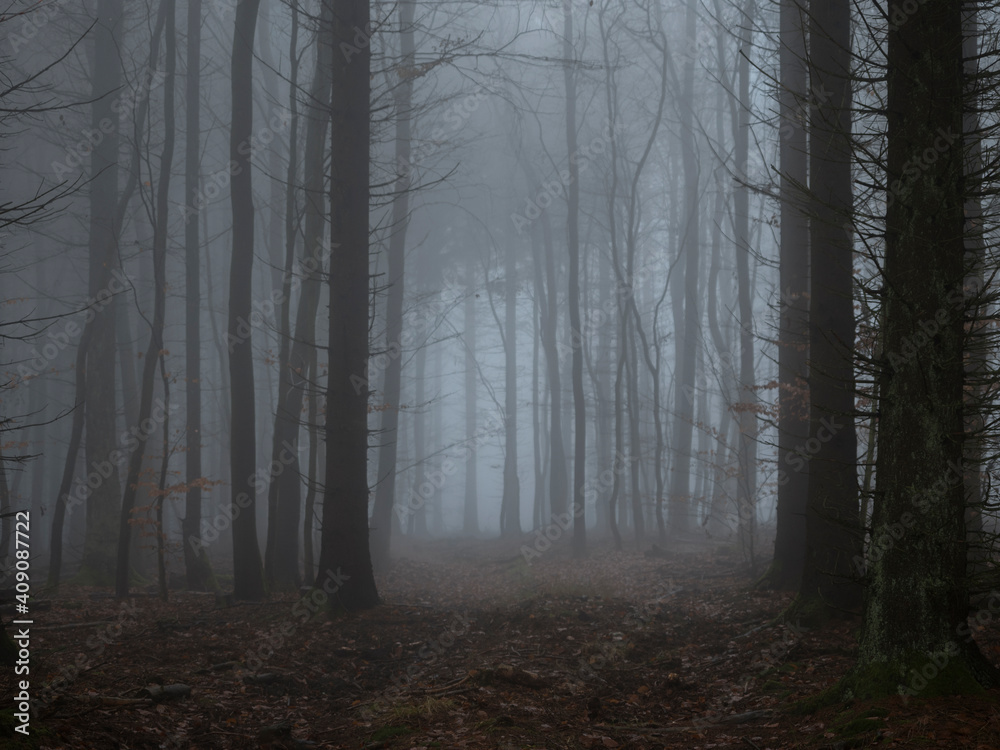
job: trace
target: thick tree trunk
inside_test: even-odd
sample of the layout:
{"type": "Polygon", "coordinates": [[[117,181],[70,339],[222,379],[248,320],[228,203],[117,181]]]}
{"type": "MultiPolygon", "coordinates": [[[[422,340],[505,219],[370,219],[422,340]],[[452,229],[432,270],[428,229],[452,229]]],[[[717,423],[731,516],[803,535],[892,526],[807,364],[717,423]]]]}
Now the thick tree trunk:
{"type": "Polygon", "coordinates": [[[120,488],[117,462],[109,459],[116,447],[115,392],[114,330],[114,307],[106,304],[112,278],[112,270],[118,266],[116,211],[119,187],[118,166],[120,135],[117,126],[119,118],[115,105],[122,82],[120,54],[121,40],[122,0],[98,0],[96,25],[92,32],[94,42],[92,80],[92,128],[103,131],[102,127],[111,122],[112,127],[92,151],[90,177],[89,297],[106,301],[94,307],[94,317],[90,324],[90,351],[103,353],[86,359],[86,468],[99,478],[98,486],[90,491],[87,501],[86,526],[82,572],[85,581],[92,584],[111,584],[115,574],[115,552],[109,541],[115,538],[119,514],[120,488]]]}
{"type": "Polygon", "coordinates": [[[233,242],[230,272],[230,294],[227,339],[229,348],[230,398],[230,449],[232,529],[234,565],[234,595],[241,600],[260,600],[265,594],[256,524],[256,419],[251,327],[252,299],[252,272],[254,261],[254,212],[249,145],[253,129],[252,77],[253,71],[253,45],[260,0],[239,0],[236,11],[231,75],[232,109],[230,140],[230,161],[235,165],[231,182],[233,242]]]}
{"type": "Polygon", "coordinates": [[[808,463],[799,455],[808,440],[808,395],[807,376],[808,334],[809,226],[803,206],[807,181],[807,137],[802,116],[806,111],[807,78],[804,0],[782,0],[780,7],[780,86],[779,97],[780,119],[780,208],[781,214],[779,280],[780,291],[778,345],[779,414],[778,421],[778,488],[774,561],[765,581],[776,589],[795,590],[799,587],[806,556],[806,502],[809,482],[808,463]]]}
{"type": "Polygon", "coordinates": [[[379,601],[372,569],[369,542],[367,461],[369,388],[359,376],[366,371],[369,355],[369,178],[371,46],[354,46],[358,29],[369,29],[369,0],[343,0],[332,22],[333,55],[330,182],[331,248],[327,408],[325,425],[327,458],[323,503],[322,544],[317,582],[336,591],[332,596],[333,607],[354,611],[376,606],[379,601]]]}
{"type": "Polygon", "coordinates": [[[966,300],[963,289],[968,269],[965,241],[965,202],[969,194],[963,145],[962,3],[956,0],[923,5],[888,34],[888,135],[886,241],[884,273],[884,354],[879,375],[881,391],[872,546],[880,552],[869,556],[867,575],[870,585],[865,607],[857,667],[844,683],[858,697],[900,693],[906,697],[979,692],[979,685],[997,685],[997,671],[978,653],[967,618],[964,461],[963,392],[966,300]],[[924,346],[913,344],[918,333],[926,339],[924,346]],[[923,166],[917,175],[910,168],[915,162],[923,166]],[[938,155],[933,161],[923,156],[931,151],[938,155]]]}
{"type": "Polygon", "coordinates": [[[854,422],[854,361],[855,323],[853,307],[853,251],[851,159],[850,0],[829,0],[810,10],[810,41],[812,90],[828,93],[810,111],[810,172],[812,176],[811,267],[809,336],[811,409],[809,446],[818,446],[811,459],[806,526],[808,555],[799,593],[804,611],[817,614],[858,607],[860,590],[853,576],[852,559],[860,549],[858,512],[857,443],[854,422]]]}
{"type": "Polygon", "coordinates": [[[979,64],[979,9],[975,3],[966,3],[963,12],[963,69],[966,91],[963,118],[963,134],[965,138],[967,199],[965,204],[966,296],[970,301],[969,317],[972,321],[966,346],[966,440],[963,458],[967,508],[968,572],[971,599],[980,606],[992,592],[993,582],[988,580],[993,540],[984,527],[984,513],[989,513],[985,504],[984,469],[984,432],[986,425],[983,415],[983,400],[990,391],[993,377],[989,367],[989,323],[982,292],[986,284],[986,247],[983,224],[982,186],[984,165],[979,109],[983,105],[977,92],[981,87],[979,64]]]}
{"type": "Polygon", "coordinates": [[[405,252],[410,209],[409,204],[411,177],[411,127],[413,80],[418,74],[414,61],[414,32],[415,0],[400,0],[397,9],[399,16],[400,58],[397,70],[398,83],[395,92],[395,162],[397,172],[387,256],[386,347],[389,358],[383,387],[380,438],[372,526],[372,557],[375,568],[385,568],[389,562],[399,432],[400,384],[403,356],[402,349],[405,252]]]}
{"type": "MultiPolygon", "coordinates": [[[[187,490],[182,531],[187,588],[198,592],[216,588],[205,548],[194,541],[199,540],[203,512],[201,479],[202,475],[201,330],[201,289],[200,240],[197,215],[187,215],[185,223],[185,297],[186,445],[186,476],[187,490]]],[[[185,205],[193,209],[198,199],[200,161],[200,133],[201,0],[188,0],[187,20],[186,124],[185,177],[185,205]]]]}
{"type": "MultiPolygon", "coordinates": [[[[290,51],[290,95],[289,148],[284,195],[281,191],[279,149],[269,149],[271,200],[267,241],[273,265],[272,273],[279,274],[274,287],[279,289],[279,378],[274,428],[272,434],[271,467],[280,467],[280,473],[272,472],[268,492],[268,517],[264,569],[267,587],[298,588],[301,582],[298,565],[298,541],[301,506],[298,440],[301,422],[302,394],[301,381],[310,378],[306,362],[290,360],[292,343],[291,314],[293,282],[299,281],[295,275],[298,137],[298,6],[293,3],[290,51]],[[285,249],[284,259],[279,266],[277,255],[282,243],[285,249]],[[277,207],[284,203],[284,217],[277,207]]],[[[270,42],[262,40],[261,46],[267,90],[276,98],[278,89],[277,76],[270,68],[273,64],[270,42]]],[[[264,13],[264,37],[270,32],[270,16],[264,13]]]]}

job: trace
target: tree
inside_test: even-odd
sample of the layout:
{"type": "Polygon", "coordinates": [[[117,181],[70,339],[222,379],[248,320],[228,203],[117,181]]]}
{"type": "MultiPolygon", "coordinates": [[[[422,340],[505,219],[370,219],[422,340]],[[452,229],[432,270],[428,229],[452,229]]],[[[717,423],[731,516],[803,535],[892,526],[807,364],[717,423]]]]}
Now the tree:
{"type": "Polygon", "coordinates": [[[802,402],[807,390],[808,302],[808,221],[803,205],[807,183],[807,138],[804,117],[806,104],[807,76],[803,0],[782,0],[780,7],[780,75],[779,106],[780,110],[779,147],[780,169],[779,186],[781,225],[779,244],[778,417],[778,487],[774,560],[765,580],[776,589],[794,590],[799,587],[806,554],[805,514],[808,489],[808,465],[794,452],[802,449],[808,438],[807,412],[802,402]]]}
{"type": "MultiPolygon", "coordinates": [[[[476,300],[478,295],[475,291],[475,258],[472,252],[467,251],[465,266],[466,298],[464,305],[464,365],[465,423],[466,439],[472,441],[476,432],[477,416],[476,412],[477,392],[476,345],[477,341],[476,314],[476,300]]],[[[477,455],[474,450],[465,460],[465,490],[463,502],[463,534],[474,535],[479,533],[478,506],[477,455]]]]}
{"type": "MultiPolygon", "coordinates": [[[[149,342],[143,365],[140,400],[136,424],[139,436],[138,443],[130,456],[119,522],[116,576],[116,593],[122,598],[128,597],[129,581],[129,559],[132,516],[147,442],[150,435],[144,426],[150,422],[157,364],[161,361],[164,349],[163,338],[166,303],[166,262],[168,231],[168,200],[175,146],[175,124],[174,101],[176,63],[175,0],[161,0],[160,11],[165,23],[164,141],[161,155],[155,199],[153,254],[154,309],[149,342]]],[[[164,442],[163,450],[166,456],[168,443],[164,442]]]]}
{"type": "Polygon", "coordinates": [[[855,321],[853,305],[853,269],[851,147],[851,3],[847,0],[830,0],[811,8],[809,24],[811,87],[825,94],[810,110],[810,295],[809,328],[810,444],[819,446],[811,458],[806,527],[808,554],[800,588],[800,602],[806,612],[815,612],[814,603],[824,612],[857,607],[860,590],[853,575],[852,560],[859,549],[858,517],[857,444],[854,422],[854,361],[855,321]]]}
{"type": "Polygon", "coordinates": [[[580,315],[579,164],[577,157],[577,84],[574,58],[573,21],[572,4],[566,1],[563,5],[564,17],[563,41],[564,67],[564,81],[566,96],[566,114],[565,125],[569,167],[567,231],[569,258],[569,278],[568,299],[572,357],[571,372],[574,411],[573,518],[573,555],[581,558],[586,552],[585,482],[586,476],[586,405],[583,384],[583,340],[580,315]]]}
{"type": "MultiPolygon", "coordinates": [[[[683,177],[685,187],[683,245],[683,330],[676,331],[675,342],[674,427],[671,448],[674,453],[670,490],[671,500],[669,512],[670,529],[674,534],[686,532],[691,524],[690,476],[694,407],[696,349],[698,342],[700,323],[699,288],[699,244],[700,222],[699,170],[694,113],[694,83],[695,55],[689,55],[685,61],[683,72],[680,137],[681,141],[683,177]]],[[[695,39],[697,32],[697,2],[688,0],[686,15],[685,32],[688,39],[695,39]]]]}
{"type": "Polygon", "coordinates": [[[736,257],[740,334],[740,391],[738,421],[740,432],[739,450],[740,468],[737,499],[740,539],[744,554],[749,558],[752,575],[754,570],[754,543],[756,530],[757,452],[758,427],[755,382],[753,318],[753,292],[750,271],[749,198],[750,189],[747,183],[750,125],[750,58],[756,10],[755,0],[745,0],[741,15],[740,55],[738,63],[738,96],[731,96],[737,178],[741,181],[736,189],[734,199],[736,257]]]}
{"type": "Polygon", "coordinates": [[[920,5],[903,23],[889,27],[887,62],[886,244],[883,277],[883,353],[879,365],[880,395],[875,497],[872,522],[872,542],[881,552],[870,556],[858,664],[843,686],[859,697],[900,693],[906,696],[972,692],[998,684],[998,673],[979,652],[968,626],[968,594],[966,586],[966,498],[961,468],[966,440],[964,394],[967,305],[974,309],[963,293],[967,270],[965,211],[968,195],[963,130],[966,90],[962,73],[963,5],[959,0],[920,5]],[[929,341],[913,349],[912,337],[921,330],[929,341]],[[923,166],[916,174],[908,168],[915,163],[923,166]],[[938,154],[936,159],[922,158],[928,151],[938,154]]]}
{"type": "MultiPolygon", "coordinates": [[[[316,34],[316,50],[315,67],[309,90],[308,105],[305,112],[307,118],[304,151],[303,213],[304,243],[306,249],[325,247],[326,223],[324,161],[325,144],[330,118],[331,77],[333,64],[332,23],[332,3],[322,2],[316,34]]],[[[303,282],[295,324],[296,335],[291,350],[289,366],[285,368],[288,374],[298,374],[302,355],[307,360],[301,375],[292,382],[303,388],[308,373],[314,381],[318,380],[317,361],[316,323],[322,286],[321,269],[318,263],[308,268],[303,282]]],[[[309,422],[310,444],[309,479],[303,523],[303,545],[305,554],[306,582],[312,585],[314,569],[312,529],[318,469],[319,395],[317,386],[309,389],[309,422]]],[[[325,260],[325,251],[320,259],[325,260]]]]}
{"type": "Polygon", "coordinates": [[[518,473],[517,408],[517,359],[516,355],[517,337],[516,323],[517,285],[516,243],[513,237],[507,237],[505,252],[505,324],[501,331],[505,357],[505,393],[504,416],[505,441],[503,475],[503,487],[500,518],[501,537],[515,537],[521,535],[520,510],[520,483],[518,473]]]}
{"type": "Polygon", "coordinates": [[[252,78],[253,68],[253,46],[260,0],[237,0],[231,70],[232,111],[230,137],[232,227],[232,247],[227,338],[229,347],[230,401],[231,424],[230,457],[232,505],[232,529],[234,564],[234,594],[237,599],[260,600],[265,594],[256,526],[256,444],[255,399],[251,330],[252,294],[252,272],[254,260],[254,211],[249,147],[253,130],[252,78]]]}
{"type": "Polygon", "coordinates": [[[331,249],[327,402],[326,413],[326,473],[323,500],[322,545],[319,562],[320,576],[339,577],[332,604],[349,612],[374,607],[379,601],[372,569],[369,542],[367,466],[369,389],[363,377],[368,365],[369,296],[369,164],[371,44],[354,45],[358,30],[370,29],[369,0],[344,0],[333,15],[331,40],[335,52],[332,63],[330,197],[331,249]]]}
{"type": "MultiPolygon", "coordinates": [[[[123,83],[119,51],[121,44],[122,0],[98,0],[97,21],[93,31],[92,98],[92,128],[99,132],[110,123],[110,131],[91,151],[89,254],[89,294],[92,299],[107,295],[118,256],[118,229],[116,215],[119,188],[118,167],[120,136],[118,129],[117,93],[123,83]]],[[[114,348],[115,324],[112,305],[96,308],[89,337],[90,356],[86,358],[86,381],[85,445],[86,465],[99,472],[102,481],[88,495],[82,576],[93,584],[110,584],[114,579],[116,562],[114,548],[108,541],[115,538],[121,497],[117,462],[109,459],[115,448],[115,367],[114,348]]]]}
{"type": "Polygon", "coordinates": [[[378,568],[388,565],[393,506],[395,498],[395,480],[399,430],[400,384],[402,364],[401,342],[402,338],[406,235],[409,222],[409,198],[411,173],[411,126],[413,81],[420,74],[414,63],[414,30],[415,0],[402,0],[398,5],[400,41],[400,59],[397,67],[398,87],[395,91],[395,164],[397,176],[392,204],[391,231],[388,246],[386,325],[386,344],[389,356],[383,388],[384,408],[381,413],[381,446],[379,453],[373,514],[372,553],[374,563],[378,568]]]}
{"type": "MultiPolygon", "coordinates": [[[[202,444],[201,373],[201,279],[198,216],[187,215],[185,225],[185,361],[186,387],[186,477],[187,489],[182,530],[187,589],[198,591],[214,589],[215,584],[205,548],[192,542],[200,537],[202,513],[202,444]]],[[[197,203],[200,165],[201,28],[202,0],[188,0],[187,19],[186,122],[185,151],[185,204],[190,211],[197,203]]]]}

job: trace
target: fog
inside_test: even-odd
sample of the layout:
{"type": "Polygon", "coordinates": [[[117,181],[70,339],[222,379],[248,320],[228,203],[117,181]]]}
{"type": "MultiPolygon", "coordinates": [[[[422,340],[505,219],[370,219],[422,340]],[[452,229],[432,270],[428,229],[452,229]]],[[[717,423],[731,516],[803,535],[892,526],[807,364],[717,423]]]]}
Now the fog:
{"type": "Polygon", "coordinates": [[[13,4],[3,22],[6,81],[2,192],[9,222],[3,240],[5,392],[7,508],[30,508],[35,524],[31,543],[51,581],[69,574],[105,584],[122,560],[122,531],[130,530],[128,563],[142,578],[156,577],[157,559],[179,581],[203,550],[217,571],[232,571],[237,520],[254,513],[260,558],[270,585],[311,582],[323,544],[324,504],[338,501],[329,479],[330,436],[349,432],[330,400],[333,328],[367,328],[367,366],[346,371],[353,390],[367,399],[369,512],[375,569],[387,565],[396,546],[456,535],[509,538],[527,559],[550,542],[613,545],[641,552],[672,540],[732,544],[749,570],[762,570],[771,556],[779,488],[806,466],[820,445],[804,431],[779,462],[777,426],[779,392],[796,393],[796,374],[779,376],[779,200],[781,133],[798,128],[809,102],[792,101],[784,127],[778,118],[778,8],[752,2],[411,2],[371,4],[371,22],[332,32],[319,3],[260,2],[253,44],[250,114],[236,101],[239,6],[234,0],[146,3],[102,0],[82,8],[67,3],[13,4]],[[330,306],[344,235],[336,220],[342,145],[330,112],[361,129],[369,119],[369,308],[330,306]],[[371,113],[350,109],[337,78],[365,57],[371,113]],[[252,426],[251,504],[234,503],[235,442],[247,438],[252,426]],[[52,520],[63,503],[61,558],[52,569],[52,520]],[[246,345],[252,358],[252,380],[234,356],[246,345]],[[238,208],[237,186],[247,178],[251,206],[238,208]],[[250,314],[239,313],[231,296],[238,283],[250,314]],[[162,293],[162,341],[157,345],[157,287],[162,293]]]}

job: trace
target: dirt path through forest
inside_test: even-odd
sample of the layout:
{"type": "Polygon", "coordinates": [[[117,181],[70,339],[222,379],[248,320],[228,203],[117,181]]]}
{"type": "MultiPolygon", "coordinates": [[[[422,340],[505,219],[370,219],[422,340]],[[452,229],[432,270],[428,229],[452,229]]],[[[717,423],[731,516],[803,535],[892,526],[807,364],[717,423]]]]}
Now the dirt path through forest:
{"type": "MultiPolygon", "coordinates": [[[[845,621],[814,631],[780,619],[789,595],[753,591],[731,548],[691,549],[656,558],[604,550],[578,562],[557,547],[527,561],[514,545],[492,541],[434,542],[419,552],[406,549],[379,582],[385,604],[374,611],[332,619],[319,613],[325,594],[278,596],[263,604],[227,606],[213,596],[171,591],[171,602],[139,597],[124,605],[99,590],[66,588],[36,617],[32,640],[32,693],[39,707],[30,744],[20,741],[9,728],[10,712],[5,710],[0,747],[79,748],[354,748],[412,750],[427,748],[513,749],[530,748],[699,748],[1000,747],[999,691],[974,699],[894,699],[822,710],[810,715],[787,712],[789,706],[835,683],[853,662],[855,622],[845,621]]],[[[976,631],[989,657],[1000,661],[1000,630],[992,620],[976,631]]],[[[6,670],[0,691],[13,696],[13,674],[6,670]]],[[[333,591],[337,573],[320,579],[333,591]]]]}

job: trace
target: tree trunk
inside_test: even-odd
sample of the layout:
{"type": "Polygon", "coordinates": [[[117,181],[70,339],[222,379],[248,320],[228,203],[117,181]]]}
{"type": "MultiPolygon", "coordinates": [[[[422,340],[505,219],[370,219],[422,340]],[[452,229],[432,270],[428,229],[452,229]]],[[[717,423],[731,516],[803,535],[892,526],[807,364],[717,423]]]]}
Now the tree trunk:
{"type": "MultiPolygon", "coordinates": [[[[333,57],[332,32],[332,7],[330,3],[322,3],[316,38],[316,61],[308,98],[304,158],[304,252],[309,266],[305,269],[295,323],[295,339],[292,344],[289,363],[283,370],[289,381],[282,393],[288,396],[284,405],[280,402],[275,424],[279,445],[286,439],[298,441],[298,417],[294,420],[295,430],[286,432],[289,420],[281,415],[291,416],[294,404],[301,404],[301,393],[307,381],[318,381],[317,364],[316,324],[321,292],[323,266],[328,250],[324,232],[325,227],[324,154],[330,111],[333,57]],[[279,423],[282,431],[278,437],[279,423]],[[304,367],[300,375],[297,370],[304,367]]],[[[310,481],[307,492],[303,533],[304,539],[307,583],[312,583],[314,566],[312,536],[315,497],[320,470],[318,430],[319,395],[314,384],[308,391],[310,415],[310,481]]],[[[287,484],[275,483],[275,502],[280,508],[285,489],[297,495],[298,490],[287,484]]],[[[298,485],[298,476],[292,473],[291,477],[298,485]]]]}
{"type": "Polygon", "coordinates": [[[63,552],[63,532],[67,507],[72,513],[72,508],[78,503],[70,498],[84,428],[86,405],[86,367],[87,353],[93,329],[89,322],[84,327],[77,350],[75,364],[75,384],[76,404],[74,409],[68,446],[58,493],[53,510],[52,529],[50,539],[50,558],[47,585],[53,589],[60,584],[63,552]]]}
{"type": "MultiPolygon", "coordinates": [[[[157,365],[164,350],[163,339],[166,299],[166,262],[168,231],[169,192],[175,146],[175,106],[174,102],[176,62],[175,0],[161,0],[165,15],[164,139],[156,187],[153,244],[154,305],[149,344],[144,358],[139,407],[135,435],[139,441],[130,456],[119,521],[116,575],[116,593],[119,598],[128,597],[131,523],[147,442],[152,432],[147,426],[151,419],[157,365]]],[[[166,407],[156,421],[164,421],[167,416],[166,407]]],[[[163,446],[164,454],[169,447],[165,441],[163,446]]]]}
{"type": "Polygon", "coordinates": [[[809,225],[803,206],[807,181],[807,137],[802,116],[806,111],[807,77],[803,0],[781,0],[780,19],[780,175],[779,319],[778,344],[778,480],[774,561],[765,581],[775,589],[796,590],[800,584],[806,556],[806,502],[809,482],[808,463],[799,455],[808,440],[808,395],[807,376],[808,337],[809,225]]]}
{"type": "MultiPolygon", "coordinates": [[[[187,589],[195,591],[204,591],[216,588],[206,549],[199,544],[202,514],[202,476],[201,345],[201,289],[200,240],[197,215],[187,215],[185,223],[185,315],[186,425],[185,429],[187,449],[185,454],[187,491],[182,531],[187,589]]],[[[200,133],[201,0],[188,0],[187,17],[186,126],[185,179],[185,206],[193,208],[198,199],[200,160],[200,133]]]]}
{"type": "Polygon", "coordinates": [[[516,309],[517,291],[516,245],[513,238],[508,237],[506,241],[505,266],[505,325],[503,342],[505,355],[505,410],[504,414],[505,446],[503,473],[503,489],[500,518],[501,537],[513,537],[521,535],[520,512],[520,487],[518,474],[517,405],[516,309]]]}
{"type": "MultiPolygon", "coordinates": [[[[466,297],[464,305],[465,381],[465,425],[466,439],[472,441],[475,435],[477,422],[476,406],[477,396],[476,350],[476,315],[475,302],[477,295],[475,291],[475,263],[471,251],[466,259],[466,297]]],[[[465,464],[465,489],[463,505],[463,534],[474,535],[479,532],[478,511],[477,452],[474,448],[467,458],[465,464]]]]}
{"type": "Polygon", "coordinates": [[[574,558],[586,555],[585,483],[586,475],[586,405],[583,384],[583,347],[580,314],[579,167],[577,157],[577,127],[576,123],[577,89],[574,57],[572,4],[564,3],[563,55],[564,59],[564,81],[566,96],[566,111],[565,126],[567,151],[569,156],[567,199],[568,214],[567,227],[569,262],[569,278],[568,291],[572,381],[574,416],[573,512],[573,531],[572,546],[574,558]]]}
{"type": "Polygon", "coordinates": [[[400,385],[403,354],[401,350],[402,345],[406,236],[409,220],[409,203],[411,176],[411,126],[413,79],[419,74],[414,64],[414,32],[415,0],[400,0],[397,10],[399,14],[400,58],[397,69],[398,83],[395,92],[395,160],[397,175],[392,205],[392,215],[387,257],[386,345],[388,358],[383,387],[380,438],[372,526],[372,557],[375,568],[385,568],[389,562],[399,431],[400,385]]]}
{"type": "Polygon", "coordinates": [[[415,396],[414,401],[416,408],[413,418],[414,440],[413,444],[414,448],[413,461],[417,464],[411,497],[417,499],[411,504],[407,504],[403,519],[409,521],[409,532],[416,537],[427,534],[426,513],[428,502],[432,497],[434,490],[433,484],[427,483],[429,489],[425,489],[426,475],[425,462],[430,451],[426,451],[426,413],[425,400],[427,345],[423,344],[416,353],[415,372],[415,396]]]}
{"type": "Polygon", "coordinates": [[[85,582],[98,585],[109,585],[115,578],[115,552],[109,541],[115,539],[120,499],[120,488],[117,462],[109,459],[116,448],[115,391],[114,331],[115,325],[113,307],[106,304],[114,270],[118,265],[116,210],[119,186],[118,167],[120,136],[117,126],[119,116],[115,105],[122,82],[120,53],[121,41],[122,0],[98,0],[97,21],[93,31],[92,108],[92,127],[103,132],[102,125],[113,125],[91,153],[90,184],[89,297],[105,301],[95,305],[90,336],[90,351],[102,353],[86,359],[86,472],[98,478],[98,486],[91,490],[87,499],[86,532],[81,573],[85,582]]]}
{"type": "Polygon", "coordinates": [[[546,368],[549,375],[550,422],[549,515],[545,522],[552,523],[553,518],[567,512],[567,474],[565,444],[563,435],[562,392],[558,340],[558,282],[554,260],[555,251],[550,220],[547,212],[541,216],[546,278],[546,295],[547,311],[543,319],[543,342],[546,354],[546,368]]]}
{"type": "Polygon", "coordinates": [[[850,0],[829,0],[810,10],[810,41],[812,89],[825,94],[810,110],[810,172],[812,176],[811,267],[809,338],[811,408],[809,445],[817,447],[811,458],[806,526],[808,555],[799,593],[804,610],[817,615],[858,606],[860,590],[852,575],[852,560],[861,546],[858,528],[857,444],[854,423],[854,361],[855,323],[853,307],[853,249],[851,161],[850,0]]]}
{"type": "Polygon", "coordinates": [[[858,697],[896,694],[925,697],[945,693],[975,693],[997,683],[997,671],[980,655],[967,620],[964,458],[963,390],[966,300],[962,290],[968,269],[965,241],[965,203],[969,193],[964,176],[962,45],[962,1],[948,0],[921,6],[888,33],[888,135],[886,239],[884,274],[884,357],[880,363],[881,398],[872,540],[879,553],[870,556],[867,574],[870,586],[864,612],[857,667],[844,683],[858,697]],[[919,333],[927,341],[923,346],[913,343],[919,333]],[[915,162],[923,166],[917,175],[909,169],[915,162]],[[931,151],[938,155],[933,161],[922,156],[931,151]]]}
{"type": "MultiPolygon", "coordinates": [[[[542,432],[539,384],[541,376],[540,359],[540,307],[537,295],[533,295],[532,318],[533,323],[532,330],[532,435],[534,479],[532,517],[532,530],[540,528],[544,510],[544,482],[545,476],[542,451],[542,432]]],[[[531,243],[538,242],[533,232],[531,243]]]]}
{"type": "MultiPolygon", "coordinates": [[[[690,527],[690,471],[694,412],[695,354],[700,329],[699,286],[699,242],[700,238],[699,203],[699,169],[696,139],[694,84],[695,59],[693,55],[686,59],[683,71],[683,95],[680,132],[685,193],[685,210],[683,239],[684,279],[683,336],[678,337],[682,343],[677,351],[678,357],[675,367],[674,428],[671,444],[674,462],[670,491],[671,501],[669,518],[672,534],[686,533],[690,527]]],[[[689,40],[697,39],[697,3],[692,1],[687,4],[685,34],[689,40]]]]}
{"type": "MultiPolygon", "coordinates": [[[[268,490],[268,529],[265,556],[265,579],[269,586],[297,588],[300,583],[298,560],[298,540],[301,509],[301,472],[299,442],[303,396],[306,384],[312,376],[309,364],[314,345],[320,280],[318,272],[325,260],[316,219],[307,212],[307,240],[302,272],[306,275],[304,281],[296,275],[295,260],[297,220],[296,182],[298,151],[298,54],[297,50],[298,10],[293,4],[291,50],[289,152],[285,197],[285,248],[284,271],[281,282],[280,328],[281,334],[279,381],[272,444],[272,466],[281,466],[280,472],[272,475],[268,490]],[[301,284],[294,339],[291,327],[292,291],[296,284],[301,284]]],[[[316,69],[311,93],[322,102],[328,93],[330,51],[323,30],[323,18],[321,14],[317,43],[316,69]]],[[[307,143],[312,137],[311,156],[318,158],[325,132],[325,116],[321,113],[309,121],[309,128],[319,128],[319,135],[307,133],[307,143]]],[[[309,164],[307,156],[306,169],[315,173],[306,191],[322,189],[322,166],[309,164]]]]}
{"type": "Polygon", "coordinates": [[[756,0],[746,0],[742,14],[739,63],[738,68],[739,88],[738,101],[733,102],[733,116],[736,168],[740,183],[736,187],[734,199],[736,258],[740,331],[740,377],[739,416],[740,442],[739,446],[740,468],[737,501],[741,548],[750,565],[751,575],[755,575],[754,543],[756,534],[756,510],[755,501],[757,486],[756,472],[758,431],[755,380],[753,319],[753,295],[749,267],[751,252],[749,233],[749,191],[747,169],[749,150],[750,106],[750,55],[752,51],[752,29],[756,14],[756,0]]]}
{"type": "Polygon", "coordinates": [[[332,20],[332,46],[339,52],[333,56],[330,183],[331,247],[327,408],[326,429],[327,462],[323,501],[322,544],[317,582],[329,589],[328,578],[336,588],[332,598],[333,607],[354,611],[376,606],[379,601],[372,569],[369,544],[367,463],[369,390],[367,383],[356,378],[366,371],[369,355],[369,175],[371,46],[354,46],[358,29],[369,29],[369,0],[343,0],[332,20]]]}
{"type": "Polygon", "coordinates": [[[265,594],[256,524],[256,448],[255,397],[251,327],[252,275],[254,260],[254,211],[249,145],[253,129],[252,77],[253,73],[253,45],[260,0],[237,0],[231,73],[232,109],[230,140],[230,161],[234,166],[231,184],[233,242],[230,272],[230,293],[227,338],[229,349],[231,444],[230,450],[232,530],[235,598],[245,600],[261,600],[265,594]]]}

